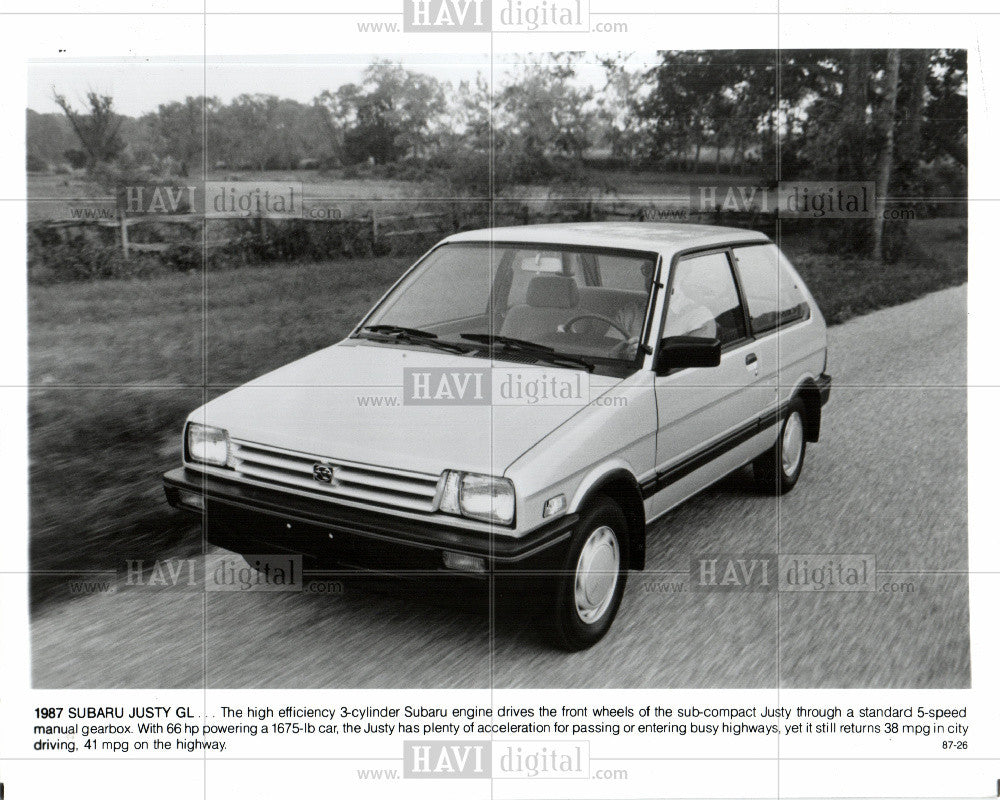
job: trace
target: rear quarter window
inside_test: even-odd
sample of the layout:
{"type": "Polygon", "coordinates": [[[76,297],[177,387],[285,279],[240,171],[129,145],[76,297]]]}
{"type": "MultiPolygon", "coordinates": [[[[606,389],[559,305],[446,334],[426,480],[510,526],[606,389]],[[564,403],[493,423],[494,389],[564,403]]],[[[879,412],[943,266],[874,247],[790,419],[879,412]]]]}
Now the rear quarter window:
{"type": "Polygon", "coordinates": [[[737,268],[749,311],[752,334],[758,335],[809,317],[809,307],[804,294],[796,279],[788,268],[788,262],[775,244],[762,244],[737,247],[733,251],[737,261],[737,268]]]}

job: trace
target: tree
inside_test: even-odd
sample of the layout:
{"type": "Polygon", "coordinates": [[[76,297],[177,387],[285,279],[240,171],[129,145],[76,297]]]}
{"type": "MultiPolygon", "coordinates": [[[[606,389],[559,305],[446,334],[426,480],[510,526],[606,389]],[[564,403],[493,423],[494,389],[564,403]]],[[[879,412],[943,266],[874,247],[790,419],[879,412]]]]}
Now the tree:
{"type": "Polygon", "coordinates": [[[745,148],[754,145],[762,153],[772,147],[775,140],[777,120],[776,77],[777,65],[773,52],[720,50],[716,51],[666,51],[661,54],[661,62],[645,74],[652,88],[647,97],[637,106],[637,112],[648,124],[652,156],[662,160],[674,159],[696,170],[703,147],[715,145],[716,160],[721,162],[721,148],[728,146],[742,153],[745,148]]]}
{"type": "Polygon", "coordinates": [[[647,122],[638,112],[645,89],[645,79],[641,71],[627,69],[627,56],[602,58],[600,62],[605,71],[605,85],[595,98],[595,119],[601,126],[599,134],[601,142],[609,146],[613,157],[629,159],[645,159],[649,153],[647,122]]]}
{"type": "Polygon", "coordinates": [[[39,113],[28,108],[26,116],[26,134],[25,139],[29,152],[52,165],[60,163],[65,160],[65,150],[77,148],[77,138],[64,114],[39,113]]]}
{"type": "Polygon", "coordinates": [[[254,169],[259,171],[295,168],[304,156],[318,153],[325,145],[325,132],[314,108],[291,100],[265,94],[242,94],[208,118],[209,146],[213,164],[220,161],[234,167],[254,169]]]}
{"type": "Polygon", "coordinates": [[[97,164],[110,162],[122,153],[125,146],[119,134],[123,118],[113,110],[113,97],[91,91],[86,95],[90,110],[85,113],[74,110],[65,97],[55,92],[53,87],[53,97],[68,119],[87,156],[86,166],[92,170],[97,164]]]}
{"type": "Polygon", "coordinates": [[[88,162],[88,156],[84,151],[75,149],[67,149],[63,155],[66,160],[73,169],[81,169],[87,166],[88,162]]]}
{"type": "Polygon", "coordinates": [[[593,98],[593,89],[573,85],[575,54],[551,54],[549,62],[530,63],[507,75],[505,83],[495,95],[493,122],[496,132],[494,139],[497,144],[497,167],[503,181],[518,183],[576,168],[590,142],[590,132],[594,116],[588,105],[593,98]]]}
{"type": "Polygon", "coordinates": [[[824,234],[833,248],[891,259],[906,233],[905,223],[882,224],[889,195],[917,196],[930,185],[958,186],[967,160],[967,65],[964,51],[853,50],[751,51],[667,51],[646,75],[650,90],[637,109],[646,122],[652,157],[697,162],[702,147],[714,147],[717,172],[721,167],[721,147],[732,148],[731,163],[748,148],[765,159],[773,152],[778,167],[764,175],[779,180],[833,180],[855,183],[875,179],[876,219],[831,220],[824,223],[824,234]]]}
{"type": "Polygon", "coordinates": [[[378,60],[367,67],[360,84],[348,83],[333,91],[326,90],[314,99],[313,106],[325,112],[327,129],[334,149],[347,162],[358,162],[371,158],[377,163],[389,163],[408,155],[422,158],[441,132],[442,119],[447,107],[446,86],[433,77],[410,71],[390,61],[378,60]]]}
{"type": "Polygon", "coordinates": [[[875,193],[876,201],[876,212],[872,222],[872,258],[882,259],[883,255],[883,236],[886,208],[893,168],[897,102],[901,60],[900,49],[890,49],[888,53],[887,63],[884,79],[884,94],[881,113],[880,128],[881,145],[878,156],[875,193]]]}
{"type": "Polygon", "coordinates": [[[650,124],[650,135],[653,153],[661,158],[673,157],[683,164],[691,148],[700,146],[702,131],[701,109],[705,106],[710,90],[698,78],[705,73],[703,67],[712,56],[706,52],[667,51],[661,55],[661,63],[646,74],[653,85],[652,91],[639,108],[639,112],[650,124]]]}
{"type": "MultiPolygon", "coordinates": [[[[923,134],[928,91],[927,85],[933,51],[916,49],[902,51],[897,106],[897,117],[894,147],[893,168],[888,190],[889,195],[901,198],[916,198],[925,190],[923,163],[923,134]]],[[[888,261],[894,261],[899,256],[908,232],[909,224],[905,217],[887,222],[883,226],[881,249],[882,257],[888,261]]]]}
{"type": "Polygon", "coordinates": [[[181,176],[187,176],[191,168],[200,168],[203,162],[206,133],[206,124],[211,125],[218,115],[221,104],[217,98],[195,97],[187,96],[183,102],[175,102],[160,105],[155,113],[149,116],[153,132],[158,141],[158,155],[173,158],[178,162],[181,176]]]}
{"type": "Polygon", "coordinates": [[[376,163],[383,164],[397,161],[405,154],[407,149],[404,143],[405,129],[395,120],[390,99],[379,94],[363,96],[356,110],[356,119],[354,125],[345,132],[343,141],[345,160],[352,163],[360,162],[370,158],[376,163]]]}
{"type": "Polygon", "coordinates": [[[925,123],[923,127],[923,156],[928,161],[939,156],[948,156],[963,167],[968,166],[968,138],[967,55],[966,50],[942,50],[932,54],[928,75],[928,99],[925,109],[925,123]]]}

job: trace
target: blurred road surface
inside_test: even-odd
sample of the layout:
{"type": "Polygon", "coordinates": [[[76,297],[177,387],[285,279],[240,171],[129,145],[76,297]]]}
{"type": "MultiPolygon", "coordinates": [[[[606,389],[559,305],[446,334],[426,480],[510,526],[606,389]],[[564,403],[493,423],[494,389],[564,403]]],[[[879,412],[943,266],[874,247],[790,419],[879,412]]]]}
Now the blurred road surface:
{"type": "Polygon", "coordinates": [[[34,685],[39,688],[92,687],[289,687],[967,687],[970,681],[967,557],[966,287],[959,287],[856,319],[830,330],[830,373],[835,377],[832,398],[824,411],[821,443],[809,446],[804,473],[796,489],[779,501],[752,493],[746,474],[737,473],[664,517],[650,534],[647,571],[631,575],[622,607],[611,633],[591,651],[569,655],[549,649],[528,616],[505,611],[491,616],[486,599],[458,591],[435,598],[417,596],[411,586],[344,579],[342,594],[206,593],[199,587],[152,588],[122,585],[44,609],[32,623],[34,685]],[[879,592],[694,592],[685,582],[691,559],[706,553],[765,553],[779,549],[783,552],[876,554],[879,592]]]}

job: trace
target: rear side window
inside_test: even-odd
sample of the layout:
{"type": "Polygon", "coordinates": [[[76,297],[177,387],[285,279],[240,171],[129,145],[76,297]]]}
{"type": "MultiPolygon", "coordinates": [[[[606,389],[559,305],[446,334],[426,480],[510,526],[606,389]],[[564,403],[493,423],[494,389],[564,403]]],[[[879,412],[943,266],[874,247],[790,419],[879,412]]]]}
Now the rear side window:
{"type": "Polygon", "coordinates": [[[786,266],[787,262],[776,245],[772,244],[734,247],[739,275],[745,295],[751,320],[752,334],[758,335],[775,329],[782,325],[808,318],[810,309],[802,291],[792,274],[786,266]]]}

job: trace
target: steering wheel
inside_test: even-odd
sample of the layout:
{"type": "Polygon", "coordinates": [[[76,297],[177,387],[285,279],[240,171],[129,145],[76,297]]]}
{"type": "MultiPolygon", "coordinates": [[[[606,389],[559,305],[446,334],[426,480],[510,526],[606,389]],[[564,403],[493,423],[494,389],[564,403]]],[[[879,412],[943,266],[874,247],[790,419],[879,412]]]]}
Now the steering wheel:
{"type": "Polygon", "coordinates": [[[571,330],[576,323],[584,319],[595,319],[613,328],[621,334],[626,341],[633,337],[628,331],[615,321],[601,315],[593,313],[586,313],[577,316],[571,319],[562,325],[562,330],[571,330]]]}

